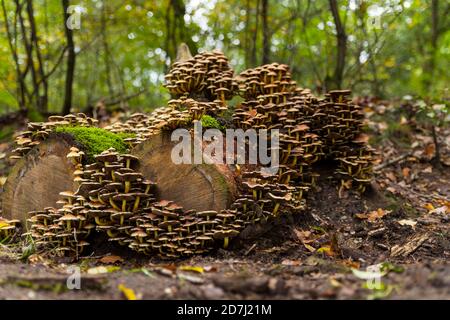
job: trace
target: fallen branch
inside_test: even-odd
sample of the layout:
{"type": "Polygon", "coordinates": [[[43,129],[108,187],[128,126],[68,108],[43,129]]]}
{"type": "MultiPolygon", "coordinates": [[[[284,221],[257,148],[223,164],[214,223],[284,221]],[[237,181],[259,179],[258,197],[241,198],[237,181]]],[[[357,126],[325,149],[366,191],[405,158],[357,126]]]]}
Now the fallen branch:
{"type": "Polygon", "coordinates": [[[391,252],[390,256],[393,257],[406,257],[416,251],[424,242],[430,238],[430,233],[423,233],[425,234],[420,234],[413,237],[405,243],[402,245],[396,245],[391,248],[391,252]]]}
{"type": "Polygon", "coordinates": [[[412,153],[410,152],[405,154],[404,154],[395,158],[391,160],[374,167],[374,171],[378,171],[384,168],[399,162],[412,155],[412,153]]]}

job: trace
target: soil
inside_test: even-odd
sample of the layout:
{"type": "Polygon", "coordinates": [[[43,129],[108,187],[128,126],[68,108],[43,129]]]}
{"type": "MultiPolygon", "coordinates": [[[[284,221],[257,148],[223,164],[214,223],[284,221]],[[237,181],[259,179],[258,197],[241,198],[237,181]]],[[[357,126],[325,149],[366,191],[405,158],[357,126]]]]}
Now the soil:
{"type": "MultiPolygon", "coordinates": [[[[381,164],[407,152],[416,153],[412,156],[378,170],[371,186],[363,195],[338,189],[338,183],[331,178],[332,165],[327,164],[319,168],[321,178],[315,191],[308,194],[308,209],[298,216],[283,219],[269,225],[260,225],[250,230],[234,241],[228,250],[218,249],[208,255],[173,261],[135,255],[122,248],[108,247],[99,242],[92,253],[76,261],[51,259],[39,253],[33,254],[24,262],[17,259],[20,248],[14,246],[0,247],[0,299],[131,299],[130,292],[140,299],[450,299],[450,215],[448,211],[450,202],[450,171],[445,165],[439,170],[426,157],[426,142],[414,147],[398,148],[387,140],[375,147],[383,157],[381,164]],[[81,268],[81,290],[67,290],[68,267],[75,265],[81,268]],[[365,271],[383,263],[384,273],[379,280],[364,280],[365,274],[354,270],[365,271]]],[[[447,138],[442,146],[444,158],[448,156],[447,138]]],[[[448,130],[440,130],[441,136],[448,137],[448,130]]]]}

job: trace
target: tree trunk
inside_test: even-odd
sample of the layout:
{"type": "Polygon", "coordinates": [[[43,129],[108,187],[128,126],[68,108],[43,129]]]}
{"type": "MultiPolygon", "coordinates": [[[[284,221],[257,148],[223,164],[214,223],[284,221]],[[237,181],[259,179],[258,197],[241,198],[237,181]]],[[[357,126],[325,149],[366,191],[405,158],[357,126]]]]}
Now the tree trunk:
{"type": "Polygon", "coordinates": [[[246,66],[249,67],[255,67],[257,64],[257,50],[258,34],[259,24],[259,20],[260,10],[259,12],[260,4],[260,0],[257,0],[256,3],[255,25],[255,28],[253,34],[252,49],[250,58],[250,66],[246,66]]]}
{"type": "Polygon", "coordinates": [[[38,39],[37,30],[35,21],[33,5],[31,0],[27,0],[27,13],[30,26],[31,43],[36,53],[36,57],[38,62],[37,69],[40,78],[37,82],[35,90],[36,97],[38,110],[41,114],[47,113],[48,109],[48,87],[47,78],[45,74],[44,69],[43,62],[39,46],[38,39]],[[43,89],[42,96],[39,91],[42,84],[43,89]]]}
{"type": "Polygon", "coordinates": [[[431,0],[431,47],[429,52],[429,56],[425,63],[424,70],[425,75],[423,79],[424,88],[428,93],[432,88],[432,86],[434,75],[436,60],[435,62],[436,57],[436,53],[438,48],[438,40],[440,35],[439,24],[439,0],[431,0]]]}
{"type": "Polygon", "coordinates": [[[339,14],[339,10],[337,0],[329,0],[329,3],[337,33],[336,37],[337,39],[337,43],[336,64],[334,74],[332,78],[333,86],[334,89],[338,89],[342,88],[343,77],[345,65],[346,52],[347,48],[347,36],[339,14]]]}
{"type": "Polygon", "coordinates": [[[62,112],[63,115],[70,113],[72,104],[73,88],[74,75],[76,59],[75,49],[74,45],[73,36],[73,31],[67,26],[67,22],[69,18],[69,14],[67,12],[69,5],[69,0],[62,0],[63,13],[64,19],[64,27],[66,36],[67,44],[67,49],[68,53],[66,74],[65,85],[65,91],[64,102],[62,112]]]}
{"type": "Polygon", "coordinates": [[[268,64],[270,61],[270,37],[271,39],[268,23],[268,0],[262,0],[262,20],[263,42],[262,64],[268,64]]]}

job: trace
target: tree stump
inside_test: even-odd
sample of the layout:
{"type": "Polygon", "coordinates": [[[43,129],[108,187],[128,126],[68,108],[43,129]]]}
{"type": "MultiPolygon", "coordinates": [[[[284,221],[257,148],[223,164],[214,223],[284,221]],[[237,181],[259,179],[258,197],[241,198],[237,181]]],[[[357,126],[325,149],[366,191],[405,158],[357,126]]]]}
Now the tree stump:
{"type": "Polygon", "coordinates": [[[213,210],[219,211],[228,208],[236,198],[237,190],[235,179],[235,175],[230,167],[225,164],[174,164],[171,158],[172,149],[177,143],[171,141],[170,134],[162,133],[151,137],[146,141],[136,146],[131,153],[140,159],[140,167],[138,170],[147,178],[156,182],[159,198],[173,201],[187,210],[193,209],[198,211],[213,210]]]}
{"type": "Polygon", "coordinates": [[[23,226],[26,220],[28,211],[41,210],[46,207],[55,207],[56,203],[59,199],[59,192],[69,190],[73,190],[75,187],[72,174],[74,170],[74,166],[66,156],[69,151],[70,147],[74,146],[75,142],[61,135],[55,135],[35,147],[27,154],[15,164],[10,173],[4,188],[4,193],[2,199],[2,208],[4,216],[9,219],[17,219],[22,221],[23,226]]]}

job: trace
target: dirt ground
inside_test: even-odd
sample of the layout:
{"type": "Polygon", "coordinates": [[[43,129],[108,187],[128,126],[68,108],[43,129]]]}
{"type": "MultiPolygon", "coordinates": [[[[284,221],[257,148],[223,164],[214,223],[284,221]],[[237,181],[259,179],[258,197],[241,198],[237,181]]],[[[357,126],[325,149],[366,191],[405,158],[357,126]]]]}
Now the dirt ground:
{"type": "MultiPolygon", "coordinates": [[[[255,227],[234,242],[229,250],[218,249],[211,254],[182,260],[171,261],[133,255],[123,249],[104,246],[100,240],[94,253],[75,262],[67,260],[51,260],[40,254],[33,254],[24,262],[17,259],[21,250],[18,246],[0,246],[0,299],[166,299],[450,299],[450,169],[445,164],[439,169],[432,165],[430,159],[430,137],[410,124],[410,131],[398,133],[395,129],[388,137],[389,123],[370,119],[371,136],[379,153],[382,166],[396,157],[409,154],[401,160],[378,169],[371,187],[363,196],[352,192],[338,192],[338,185],[331,177],[332,164],[325,164],[317,169],[322,175],[317,188],[307,196],[308,209],[300,215],[271,224],[255,227]],[[81,290],[67,290],[68,267],[76,265],[81,269],[81,290]],[[381,274],[373,280],[373,265],[382,264],[381,274]]],[[[450,129],[440,128],[444,163],[450,153],[450,129]]],[[[0,176],[8,171],[0,162],[0,176]]],[[[376,119],[377,109],[371,119],[376,119]]]]}

